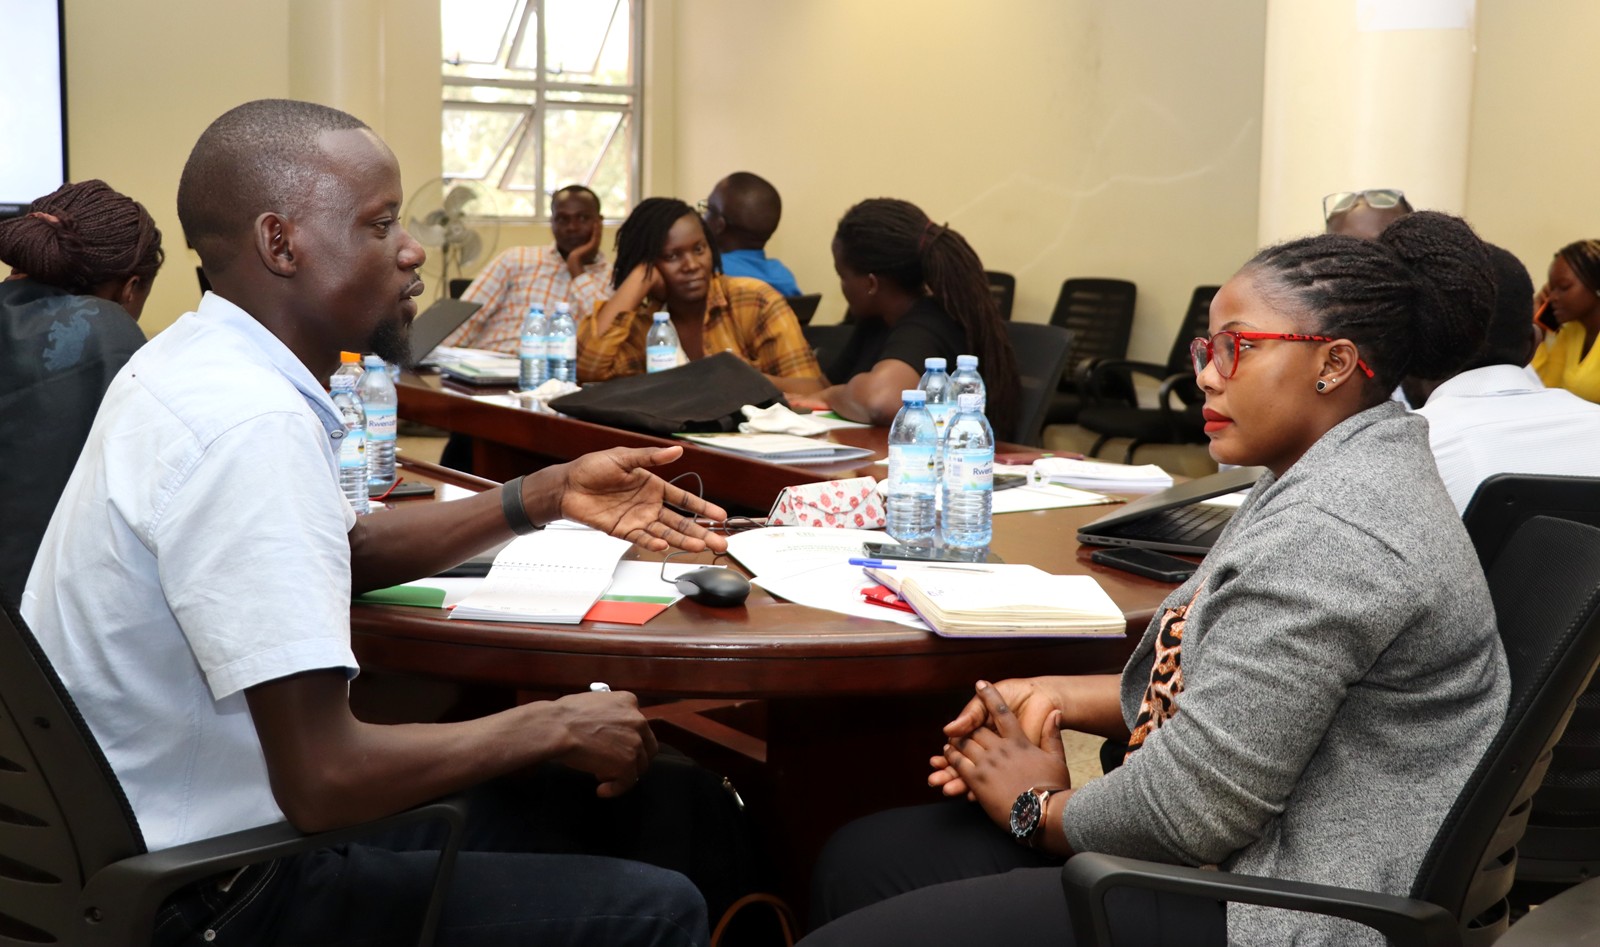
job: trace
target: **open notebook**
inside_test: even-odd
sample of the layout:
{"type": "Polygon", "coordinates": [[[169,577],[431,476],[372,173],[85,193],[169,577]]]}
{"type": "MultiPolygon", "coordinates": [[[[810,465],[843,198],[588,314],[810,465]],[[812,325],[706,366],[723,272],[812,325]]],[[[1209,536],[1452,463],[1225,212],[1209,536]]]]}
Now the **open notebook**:
{"type": "Polygon", "coordinates": [[[483,582],[451,611],[450,619],[578,623],[612,583],[619,559],[630,547],[630,543],[598,531],[575,529],[548,529],[514,539],[500,551],[483,582]]]}
{"type": "Polygon", "coordinates": [[[1091,575],[1056,576],[1026,564],[913,564],[896,562],[894,569],[867,567],[866,574],[896,592],[939,635],[949,637],[1022,637],[1045,636],[1122,637],[1127,629],[1125,616],[1091,575]]]}

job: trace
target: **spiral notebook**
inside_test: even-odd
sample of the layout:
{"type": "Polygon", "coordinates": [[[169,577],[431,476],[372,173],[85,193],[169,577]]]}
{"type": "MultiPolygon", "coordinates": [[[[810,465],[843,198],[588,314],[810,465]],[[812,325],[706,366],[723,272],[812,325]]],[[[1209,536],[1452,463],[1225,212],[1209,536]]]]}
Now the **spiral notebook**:
{"type": "Polygon", "coordinates": [[[595,530],[577,529],[548,529],[512,540],[498,555],[483,582],[450,612],[451,619],[577,624],[610,586],[621,556],[630,548],[630,543],[595,530]]]}

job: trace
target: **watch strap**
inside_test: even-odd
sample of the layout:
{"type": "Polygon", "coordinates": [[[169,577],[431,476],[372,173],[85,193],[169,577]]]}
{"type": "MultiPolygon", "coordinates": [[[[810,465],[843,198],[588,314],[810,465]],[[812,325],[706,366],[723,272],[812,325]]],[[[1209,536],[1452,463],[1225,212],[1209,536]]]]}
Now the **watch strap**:
{"type": "Polygon", "coordinates": [[[528,515],[523,501],[522,490],[523,477],[519,476],[506,482],[501,486],[500,495],[503,516],[508,527],[517,535],[526,535],[541,528],[534,524],[528,515]]]}

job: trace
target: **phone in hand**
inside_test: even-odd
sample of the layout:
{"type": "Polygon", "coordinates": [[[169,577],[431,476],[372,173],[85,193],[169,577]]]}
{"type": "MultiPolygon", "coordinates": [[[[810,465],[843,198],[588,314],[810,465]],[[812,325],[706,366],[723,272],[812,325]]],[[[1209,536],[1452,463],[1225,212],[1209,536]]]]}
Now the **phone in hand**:
{"type": "Polygon", "coordinates": [[[1099,549],[1089,556],[1093,562],[1122,570],[1159,581],[1178,583],[1187,580],[1197,569],[1197,564],[1177,557],[1145,549],[1129,547],[1099,549]]]}

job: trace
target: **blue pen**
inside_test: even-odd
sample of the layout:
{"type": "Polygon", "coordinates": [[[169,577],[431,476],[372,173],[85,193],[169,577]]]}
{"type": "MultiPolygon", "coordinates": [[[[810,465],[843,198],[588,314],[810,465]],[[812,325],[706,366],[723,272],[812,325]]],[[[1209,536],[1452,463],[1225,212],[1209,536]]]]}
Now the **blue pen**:
{"type": "Polygon", "coordinates": [[[859,557],[853,557],[848,559],[848,564],[857,566],[886,569],[895,569],[896,566],[879,559],[859,557]]]}
{"type": "MultiPolygon", "coordinates": [[[[912,563],[919,569],[939,571],[950,571],[992,574],[994,569],[950,564],[940,561],[930,561],[926,562],[912,563]]],[[[848,564],[858,566],[883,570],[897,570],[899,566],[879,559],[852,557],[847,560],[848,564]]]]}

